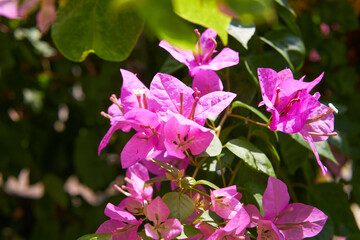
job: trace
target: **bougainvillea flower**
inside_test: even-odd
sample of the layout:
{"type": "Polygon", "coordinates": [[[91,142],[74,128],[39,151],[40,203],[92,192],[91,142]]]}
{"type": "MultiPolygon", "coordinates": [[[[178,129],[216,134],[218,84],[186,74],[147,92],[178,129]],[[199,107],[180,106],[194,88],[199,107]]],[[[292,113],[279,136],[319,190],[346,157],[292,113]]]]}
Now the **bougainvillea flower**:
{"type": "Polygon", "coordinates": [[[136,163],[128,168],[126,172],[126,177],[125,179],[127,183],[123,188],[128,191],[127,196],[133,199],[135,199],[142,203],[146,201],[150,202],[152,198],[153,189],[152,185],[146,186],[145,187],[145,182],[150,179],[148,171],[146,167],[139,163],[136,163]]]}
{"type": "Polygon", "coordinates": [[[162,133],[162,140],[166,149],[168,154],[182,159],[186,157],[184,153],[185,150],[189,149],[193,155],[201,154],[210,144],[214,136],[210,131],[210,129],[203,127],[195,122],[188,119],[179,114],[168,113],[170,116],[168,121],[164,125],[162,133]]]}
{"type": "Polygon", "coordinates": [[[200,69],[207,70],[205,69],[216,71],[228,67],[236,65],[239,63],[239,54],[229,48],[225,48],[218,54],[213,58],[211,57],[215,51],[217,44],[215,40],[217,33],[211,29],[207,29],[201,36],[197,29],[194,31],[198,34],[199,38],[194,51],[188,50],[183,50],[173,46],[164,40],[161,41],[159,45],[161,47],[168,51],[175,59],[184,64],[189,68],[189,74],[194,77],[200,69]]]}
{"type": "Polygon", "coordinates": [[[210,70],[199,70],[195,77],[194,77],[192,85],[193,89],[198,89],[200,93],[200,97],[214,91],[222,91],[223,89],[223,85],[221,80],[217,74],[214,71],[210,70]]]}
{"type": "Polygon", "coordinates": [[[272,131],[278,130],[287,133],[295,133],[300,132],[305,140],[309,143],[314,153],[318,163],[322,170],[323,174],[326,174],[327,169],[321,162],[313,142],[320,141],[324,141],[330,136],[337,135],[333,132],[334,126],[334,119],[333,112],[338,111],[333,107],[328,107],[322,104],[318,100],[321,94],[317,93],[313,95],[309,94],[313,87],[317,85],[321,80],[324,74],[321,74],[318,78],[311,82],[303,82],[304,77],[299,80],[295,80],[290,70],[288,69],[283,70],[278,73],[272,69],[260,68],[258,70],[259,81],[263,100],[259,105],[260,106],[265,104],[267,111],[271,112],[272,116],[272,120],[269,126],[272,131]]]}
{"type": "Polygon", "coordinates": [[[38,29],[43,33],[47,31],[50,27],[51,23],[55,20],[56,16],[56,9],[54,0],[27,0],[23,1],[20,5],[18,0],[0,0],[0,16],[4,16],[10,19],[25,18],[37,8],[40,3],[41,3],[40,9],[36,16],[38,29]]]}
{"type": "Polygon", "coordinates": [[[255,206],[249,205],[245,207],[252,219],[250,226],[258,226],[258,239],[289,239],[298,240],[317,235],[322,229],[328,217],[321,211],[314,207],[300,203],[293,203],[289,204],[290,199],[286,185],[282,181],[270,176],[268,180],[268,184],[263,196],[262,201],[264,212],[264,216],[261,216],[259,212],[255,206]]]}
{"type": "Polygon", "coordinates": [[[137,220],[133,215],[128,212],[121,209],[121,208],[117,207],[110,203],[108,203],[106,207],[104,213],[111,219],[106,221],[97,229],[96,233],[110,233],[113,240],[132,239],[136,240],[141,239],[138,235],[137,231],[143,220],[137,220]]]}
{"type": "Polygon", "coordinates": [[[236,96],[236,94],[229,92],[218,91],[212,92],[201,97],[199,92],[196,88],[195,91],[176,78],[171,76],[172,75],[158,73],[154,78],[150,86],[150,90],[152,98],[151,104],[159,115],[166,121],[167,111],[169,111],[180,114],[194,121],[203,126],[207,118],[216,117],[229,105],[236,96]]]}
{"type": "MultiPolygon", "coordinates": [[[[247,227],[250,222],[250,218],[248,214],[244,208],[241,208],[227,223],[224,227],[221,227],[213,232],[207,239],[210,240],[216,240],[221,239],[234,240],[238,239],[243,236],[247,227]]],[[[241,238],[239,239],[243,239],[245,238],[241,238]]]]}
{"type": "Polygon", "coordinates": [[[153,224],[148,223],[144,225],[146,235],[151,238],[156,239],[162,239],[169,240],[173,239],[181,233],[183,229],[183,227],[178,219],[168,219],[170,212],[167,206],[160,197],[156,197],[148,206],[146,209],[146,216],[153,224]]]}
{"type": "Polygon", "coordinates": [[[3,16],[7,18],[12,19],[18,18],[20,17],[18,11],[18,0],[0,0],[0,16],[3,16]]]}
{"type": "Polygon", "coordinates": [[[241,199],[241,193],[238,193],[235,185],[219,189],[212,191],[210,191],[211,201],[212,204],[210,210],[214,211],[216,214],[225,219],[229,219],[233,218],[242,207],[242,205],[239,200],[241,199]]]}

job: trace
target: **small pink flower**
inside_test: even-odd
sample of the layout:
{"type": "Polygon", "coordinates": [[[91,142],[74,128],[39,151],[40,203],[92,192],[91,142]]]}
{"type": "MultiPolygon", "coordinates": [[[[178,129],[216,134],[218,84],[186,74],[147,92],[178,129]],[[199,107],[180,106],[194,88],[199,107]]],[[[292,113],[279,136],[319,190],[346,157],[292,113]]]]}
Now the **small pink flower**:
{"type": "Polygon", "coordinates": [[[140,238],[138,235],[137,231],[143,220],[137,220],[133,215],[128,212],[121,209],[121,208],[117,207],[110,203],[108,203],[105,209],[105,214],[111,219],[106,221],[97,229],[96,233],[109,233],[112,235],[112,239],[115,240],[130,239],[139,240],[140,238]]]}
{"type": "Polygon", "coordinates": [[[278,73],[272,69],[260,68],[258,70],[259,81],[263,100],[258,106],[266,105],[266,110],[272,113],[272,120],[269,126],[271,131],[281,131],[287,133],[301,133],[304,139],[308,142],[314,153],[318,163],[321,168],[325,176],[327,170],[325,166],[321,163],[320,158],[315,148],[314,142],[319,141],[324,141],[330,136],[337,135],[333,132],[334,128],[334,119],[333,112],[337,112],[336,108],[332,106],[328,107],[322,104],[318,100],[321,94],[317,93],[313,95],[309,94],[313,87],[317,85],[321,80],[324,74],[321,74],[318,78],[311,82],[303,82],[304,77],[299,80],[294,79],[291,71],[288,69],[283,70],[278,73]]]}
{"type": "Polygon", "coordinates": [[[215,53],[217,44],[215,40],[217,35],[217,33],[212,29],[207,29],[201,36],[197,29],[194,31],[199,35],[199,39],[197,43],[194,51],[188,50],[182,50],[178,48],[173,46],[164,40],[161,41],[159,45],[161,47],[168,51],[175,59],[184,64],[189,68],[189,73],[191,76],[195,76],[199,70],[211,70],[216,71],[228,67],[236,65],[239,63],[239,57],[238,53],[234,51],[229,48],[225,48],[218,54],[213,58],[212,57],[213,53],[215,53]]]}
{"type": "Polygon", "coordinates": [[[252,220],[250,227],[258,226],[258,240],[265,239],[289,239],[298,240],[315,236],[320,233],[328,217],[323,212],[316,208],[311,206],[299,203],[293,203],[289,204],[290,199],[286,185],[282,181],[270,176],[268,180],[268,184],[263,196],[262,200],[264,211],[264,216],[262,217],[256,207],[252,205],[244,206],[252,220]]]}
{"type": "Polygon", "coordinates": [[[183,229],[182,225],[178,219],[168,219],[170,212],[167,206],[160,197],[156,197],[148,206],[146,212],[147,217],[153,224],[148,223],[144,225],[146,236],[147,236],[153,239],[162,239],[169,240],[173,239],[180,234],[183,229]]]}

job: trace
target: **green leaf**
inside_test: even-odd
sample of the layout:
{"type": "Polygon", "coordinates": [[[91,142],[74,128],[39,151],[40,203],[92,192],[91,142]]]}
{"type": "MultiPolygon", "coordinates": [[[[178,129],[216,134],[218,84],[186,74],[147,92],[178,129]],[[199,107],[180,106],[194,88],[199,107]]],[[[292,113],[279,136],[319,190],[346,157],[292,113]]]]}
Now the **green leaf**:
{"type": "Polygon", "coordinates": [[[228,24],[227,31],[228,33],[241,43],[244,48],[247,49],[248,49],[248,43],[254,34],[256,30],[256,26],[255,25],[247,26],[242,25],[239,21],[235,20],[233,20],[229,26],[228,24]]]}
{"type": "Polygon", "coordinates": [[[211,133],[213,133],[214,136],[210,144],[207,148],[203,153],[199,154],[199,156],[216,156],[220,154],[222,150],[222,144],[220,140],[212,130],[211,133]]]}
{"type": "Polygon", "coordinates": [[[179,219],[179,221],[183,223],[188,217],[190,217],[193,212],[194,208],[194,204],[192,200],[186,195],[178,192],[168,192],[162,198],[164,202],[168,207],[170,211],[169,219],[170,218],[175,218],[179,219]]]}
{"type": "Polygon", "coordinates": [[[335,235],[342,236],[347,236],[351,233],[358,232],[354,217],[350,209],[350,206],[347,194],[343,191],[343,187],[339,184],[335,183],[323,183],[321,184],[313,185],[308,188],[308,196],[310,204],[318,208],[326,214],[330,216],[334,223],[334,231],[335,235]]]}
{"type": "MultiPolygon", "coordinates": [[[[278,9],[278,13],[281,18],[286,24],[293,33],[299,36],[301,36],[301,32],[299,27],[297,24],[296,19],[296,15],[292,8],[291,7],[287,5],[286,8],[284,4],[279,4],[281,5],[278,9]]],[[[277,2],[281,2],[281,0],[277,0],[277,2]]]]}
{"type": "Polygon", "coordinates": [[[233,153],[238,157],[244,160],[244,162],[252,168],[263,173],[267,174],[267,175],[276,177],[273,167],[270,161],[265,154],[251,143],[242,138],[238,138],[240,139],[233,139],[228,142],[225,146],[233,153]]]}
{"type": "Polygon", "coordinates": [[[295,141],[292,137],[287,134],[282,134],[280,138],[279,145],[281,155],[284,162],[290,173],[291,174],[295,174],[296,170],[300,168],[304,162],[308,160],[309,153],[310,152],[306,150],[304,146],[295,141]]]}
{"type": "Polygon", "coordinates": [[[202,213],[199,219],[200,220],[203,222],[208,224],[214,227],[218,227],[217,223],[222,222],[223,220],[222,218],[217,215],[217,214],[212,211],[206,210],[206,211],[202,213]]]}
{"type": "Polygon", "coordinates": [[[183,227],[183,231],[180,233],[181,234],[174,239],[187,239],[198,234],[201,234],[202,232],[194,227],[190,225],[184,224],[183,227]]]}
{"type": "Polygon", "coordinates": [[[99,233],[97,234],[91,234],[85,235],[77,239],[78,240],[110,240],[112,239],[112,235],[108,233],[99,233]]]}
{"type": "Polygon", "coordinates": [[[197,35],[194,33],[193,28],[190,24],[175,14],[170,0],[141,0],[138,5],[139,12],[146,22],[149,25],[160,40],[165,40],[174,45],[180,48],[193,49],[196,43],[197,39],[197,35]]]}
{"type": "Polygon", "coordinates": [[[255,114],[259,117],[265,122],[268,122],[269,119],[262,113],[257,109],[247,104],[240,101],[236,101],[232,103],[232,108],[231,106],[232,110],[234,108],[240,107],[245,108],[249,110],[255,114]]]}
{"type": "Polygon", "coordinates": [[[275,2],[284,8],[288,10],[288,12],[289,12],[294,16],[292,17],[296,17],[296,13],[295,12],[290,6],[286,0],[275,0],[275,2]]]}
{"type": "Polygon", "coordinates": [[[257,23],[270,22],[276,20],[276,15],[274,9],[274,5],[272,0],[226,0],[223,2],[227,3],[228,7],[229,7],[231,12],[235,11],[234,12],[238,14],[239,19],[243,24],[248,25],[252,25],[253,23],[257,23]]]}
{"type": "Polygon", "coordinates": [[[121,4],[115,0],[72,0],[66,2],[66,5],[58,10],[56,19],[52,26],[52,38],[56,47],[64,56],[73,61],[83,61],[89,53],[94,53],[101,58],[110,61],[121,61],[126,59],[129,55],[134,47],[136,42],[142,31],[143,26],[143,22],[132,8],[127,4],[121,4]]]}
{"type": "Polygon", "coordinates": [[[172,0],[174,10],[176,14],[190,22],[203,26],[207,28],[211,28],[215,30],[218,34],[225,46],[228,40],[226,28],[231,23],[231,17],[224,14],[220,12],[217,5],[216,0],[172,0]]]}
{"type": "Polygon", "coordinates": [[[148,158],[152,161],[159,166],[164,169],[168,172],[172,174],[174,176],[178,176],[180,172],[180,170],[174,166],[168,163],[163,162],[152,158],[148,158]]]}
{"type": "MultiPolygon", "coordinates": [[[[339,164],[338,163],[333,154],[327,141],[322,141],[320,142],[314,142],[316,149],[319,154],[320,155],[328,159],[337,164],[339,164]]],[[[296,133],[294,134],[290,134],[290,135],[292,138],[303,146],[311,151],[313,151],[312,150],[310,146],[303,138],[300,133],[296,133]]]]}
{"type": "Polygon", "coordinates": [[[293,34],[286,30],[274,30],[266,33],[264,37],[260,37],[261,40],[269,45],[274,48],[277,52],[281,54],[288,64],[292,71],[298,70],[302,67],[305,57],[305,47],[303,42],[301,38],[293,34]]]}
{"type": "Polygon", "coordinates": [[[181,63],[175,59],[174,59],[170,54],[164,63],[161,67],[159,71],[159,72],[164,73],[171,74],[185,66],[185,65],[181,63]]]}
{"type": "Polygon", "coordinates": [[[206,185],[214,189],[218,189],[220,188],[216,185],[206,180],[199,180],[195,182],[197,183],[196,184],[206,185]]]}

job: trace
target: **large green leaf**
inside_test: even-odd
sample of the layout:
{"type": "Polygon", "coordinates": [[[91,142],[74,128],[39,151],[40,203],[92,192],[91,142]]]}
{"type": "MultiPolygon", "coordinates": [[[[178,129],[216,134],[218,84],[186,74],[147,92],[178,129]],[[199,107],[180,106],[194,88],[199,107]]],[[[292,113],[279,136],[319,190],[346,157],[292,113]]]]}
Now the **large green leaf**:
{"type": "Polygon", "coordinates": [[[222,2],[227,3],[231,13],[235,12],[238,16],[241,22],[246,25],[252,25],[253,23],[272,22],[276,17],[274,9],[274,5],[272,0],[226,0],[222,2]]]}
{"type": "Polygon", "coordinates": [[[52,38],[57,48],[64,56],[73,61],[83,61],[89,53],[94,53],[101,58],[111,61],[120,61],[124,60],[129,56],[143,28],[143,22],[132,8],[127,4],[120,4],[115,0],[72,0],[65,3],[67,4],[58,10],[56,19],[52,26],[52,38]]]}
{"type": "Polygon", "coordinates": [[[182,223],[189,217],[190,217],[193,212],[194,208],[194,204],[192,200],[186,195],[178,192],[168,192],[162,198],[164,202],[168,207],[170,211],[169,219],[170,218],[175,218],[179,219],[182,223]]]}
{"type": "Polygon", "coordinates": [[[242,44],[242,46],[246,49],[248,49],[248,43],[254,34],[256,30],[256,26],[255,25],[247,26],[242,25],[239,21],[235,20],[233,20],[229,26],[227,28],[227,32],[242,44]]]}
{"type": "Polygon", "coordinates": [[[143,0],[139,1],[138,8],[139,12],[146,22],[149,25],[160,40],[165,40],[178,47],[182,48],[191,49],[195,46],[197,39],[197,35],[194,33],[193,28],[190,24],[175,14],[170,0],[143,0]]]}
{"type": "Polygon", "coordinates": [[[266,33],[264,37],[260,37],[261,40],[266,43],[272,47],[281,54],[288,64],[292,71],[298,70],[302,67],[305,57],[305,47],[303,42],[301,38],[286,30],[274,30],[266,33]]]}
{"type": "Polygon", "coordinates": [[[251,143],[242,138],[238,138],[240,139],[233,139],[228,142],[225,146],[233,153],[238,157],[244,160],[244,162],[252,168],[256,170],[264,173],[270,176],[272,176],[276,177],[273,167],[270,161],[266,155],[260,150],[251,143]]]}
{"type": "Polygon", "coordinates": [[[231,17],[224,14],[220,12],[216,3],[216,0],[172,0],[174,10],[176,14],[189,21],[203,26],[207,28],[211,28],[215,30],[218,34],[225,46],[227,43],[227,33],[226,29],[228,25],[229,25],[231,21],[231,17]]]}

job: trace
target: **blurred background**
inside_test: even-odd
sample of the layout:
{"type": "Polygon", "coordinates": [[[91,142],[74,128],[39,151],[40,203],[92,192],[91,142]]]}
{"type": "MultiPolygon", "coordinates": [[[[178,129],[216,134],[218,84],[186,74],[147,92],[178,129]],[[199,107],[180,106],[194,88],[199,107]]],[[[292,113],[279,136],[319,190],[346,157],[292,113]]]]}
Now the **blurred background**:
{"type": "MultiPolygon", "coordinates": [[[[42,35],[35,26],[35,13],[24,20],[10,20],[0,16],[0,239],[10,240],[31,239],[75,239],[87,233],[93,233],[106,218],[102,211],[108,202],[118,202],[124,197],[111,186],[115,183],[122,185],[124,172],[121,168],[119,155],[124,145],[132,135],[127,133],[115,134],[109,145],[99,157],[97,151],[98,145],[110,125],[108,121],[99,114],[106,110],[110,104],[109,97],[114,93],[119,97],[122,81],[119,69],[123,68],[133,72],[147,85],[158,71],[171,72],[181,80],[187,75],[187,69],[171,61],[167,52],[157,46],[159,41],[146,27],[129,58],[122,62],[107,62],[91,54],[84,62],[72,62],[63,57],[55,48],[49,33],[42,35]]],[[[350,222],[329,230],[330,234],[319,236],[318,239],[331,239],[333,234],[343,235],[359,229],[352,217],[359,222],[360,186],[360,89],[360,30],[358,25],[360,13],[360,0],[341,1],[291,0],[290,4],[297,14],[296,20],[306,51],[304,64],[297,76],[306,75],[308,81],[316,78],[322,71],[326,74],[317,90],[321,92],[323,102],[333,102],[339,110],[335,123],[341,137],[332,139],[331,146],[340,166],[329,166],[331,173],[317,181],[333,180],[343,184],[345,202],[351,207],[353,216],[343,215],[337,221],[350,222]]],[[[261,67],[270,66],[279,71],[287,65],[275,50],[263,45],[261,49],[250,47],[258,44],[260,38],[256,33],[249,42],[249,51],[243,47],[233,38],[229,36],[229,47],[239,52],[242,59],[251,64],[255,52],[261,57],[264,51],[273,53],[256,62],[261,67]],[[280,59],[275,66],[274,59],[280,59]]],[[[259,98],[259,91],[246,64],[242,63],[231,69],[231,80],[240,100],[256,106],[259,98]]],[[[265,32],[270,28],[277,29],[278,22],[269,25],[265,24],[258,28],[258,33],[265,32]]],[[[322,199],[311,199],[316,202],[322,199]]]]}

